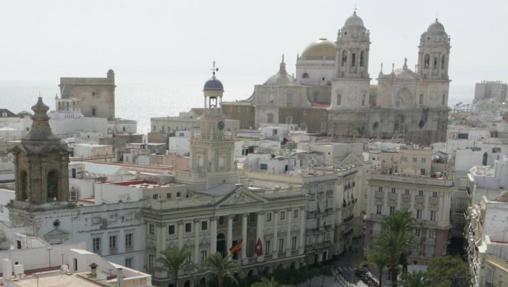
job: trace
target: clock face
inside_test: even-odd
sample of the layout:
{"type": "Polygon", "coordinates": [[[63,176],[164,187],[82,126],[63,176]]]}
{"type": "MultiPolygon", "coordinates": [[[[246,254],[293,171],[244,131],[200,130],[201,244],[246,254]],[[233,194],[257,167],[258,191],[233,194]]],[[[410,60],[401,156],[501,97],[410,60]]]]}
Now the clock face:
{"type": "Polygon", "coordinates": [[[219,121],[217,125],[219,126],[217,127],[221,130],[224,129],[225,125],[224,121],[219,121]]]}

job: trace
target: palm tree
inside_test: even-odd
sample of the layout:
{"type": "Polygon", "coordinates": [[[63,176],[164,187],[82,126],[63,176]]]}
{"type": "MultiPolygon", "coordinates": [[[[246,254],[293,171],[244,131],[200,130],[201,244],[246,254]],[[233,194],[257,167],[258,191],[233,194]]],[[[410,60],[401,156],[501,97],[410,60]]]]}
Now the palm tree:
{"type": "Polygon", "coordinates": [[[373,264],[377,267],[378,271],[378,275],[379,287],[382,287],[383,283],[383,274],[384,268],[388,265],[388,261],[389,259],[387,255],[385,250],[382,250],[376,243],[376,245],[367,255],[367,261],[372,264],[373,264]]]}
{"type": "Polygon", "coordinates": [[[172,248],[170,247],[165,250],[161,252],[161,257],[157,258],[157,260],[160,266],[158,269],[172,273],[174,281],[174,286],[177,287],[178,285],[178,274],[181,269],[184,265],[189,264],[188,259],[190,257],[191,253],[188,249],[172,248]]]}
{"type": "MultiPolygon", "coordinates": [[[[393,287],[397,287],[397,278],[399,271],[398,269],[401,258],[405,259],[405,257],[414,242],[414,234],[413,230],[414,222],[410,212],[406,210],[396,211],[395,214],[385,219],[383,226],[383,234],[379,240],[378,245],[388,256],[388,265],[390,272],[391,279],[393,287]]],[[[407,269],[405,260],[403,260],[404,268],[403,267],[404,274],[407,269]]]]}
{"type": "Polygon", "coordinates": [[[250,286],[253,287],[283,287],[285,286],[281,284],[276,281],[272,278],[269,279],[265,277],[263,278],[262,278],[260,282],[257,282],[250,286]]]}
{"type": "Polygon", "coordinates": [[[205,266],[207,272],[215,276],[217,280],[217,287],[223,287],[225,279],[230,279],[237,286],[238,282],[235,276],[236,273],[240,273],[241,269],[239,263],[231,259],[231,255],[224,256],[218,252],[211,255],[206,259],[205,266]]]}
{"type": "Polygon", "coordinates": [[[419,271],[415,272],[408,273],[403,275],[402,279],[401,284],[402,287],[424,287],[432,285],[430,281],[426,276],[425,272],[419,271]]]}

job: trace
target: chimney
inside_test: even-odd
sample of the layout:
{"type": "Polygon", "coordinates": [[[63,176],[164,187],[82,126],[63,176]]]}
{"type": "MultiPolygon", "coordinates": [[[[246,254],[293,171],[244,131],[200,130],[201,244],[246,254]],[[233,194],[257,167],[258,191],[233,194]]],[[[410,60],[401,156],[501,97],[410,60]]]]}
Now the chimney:
{"type": "Polygon", "coordinates": [[[123,269],[122,268],[118,268],[116,269],[117,283],[117,287],[123,287],[124,283],[123,281],[124,277],[123,269]]]}
{"type": "Polygon", "coordinates": [[[93,277],[97,277],[97,269],[98,265],[96,263],[92,263],[88,266],[91,268],[91,274],[93,277]]]}

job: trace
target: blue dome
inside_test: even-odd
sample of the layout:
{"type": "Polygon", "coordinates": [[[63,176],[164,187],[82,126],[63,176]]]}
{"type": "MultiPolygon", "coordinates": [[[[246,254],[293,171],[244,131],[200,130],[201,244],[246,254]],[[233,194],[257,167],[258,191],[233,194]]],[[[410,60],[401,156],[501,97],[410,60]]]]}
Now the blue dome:
{"type": "Polygon", "coordinates": [[[219,80],[214,77],[213,78],[207,81],[204,85],[203,91],[219,91],[223,92],[224,90],[223,85],[220,80],[219,80]]]}

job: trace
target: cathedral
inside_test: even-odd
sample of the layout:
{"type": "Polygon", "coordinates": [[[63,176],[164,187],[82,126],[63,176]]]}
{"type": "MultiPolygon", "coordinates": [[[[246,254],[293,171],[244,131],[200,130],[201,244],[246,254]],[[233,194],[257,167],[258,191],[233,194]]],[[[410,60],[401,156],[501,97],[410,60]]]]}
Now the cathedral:
{"type": "Polygon", "coordinates": [[[369,70],[370,33],[356,12],[346,20],[343,27],[338,31],[337,40],[333,42],[323,38],[309,45],[297,59],[295,76],[289,75],[283,58],[278,72],[261,85],[255,85],[253,95],[246,100],[222,103],[223,109],[229,117],[240,121],[240,129],[259,128],[262,124],[295,124],[309,132],[338,138],[399,139],[409,143],[428,144],[445,140],[447,127],[449,82],[448,69],[450,46],[450,39],[443,25],[436,19],[420,37],[418,60],[415,71],[409,68],[406,59],[402,68],[392,67],[391,72],[383,72],[382,66],[378,76],[376,85],[372,85],[369,70]]]}

